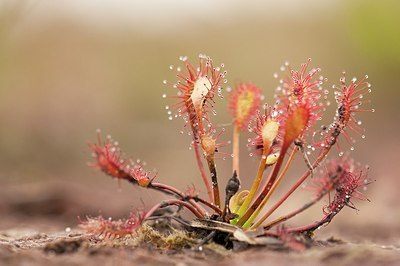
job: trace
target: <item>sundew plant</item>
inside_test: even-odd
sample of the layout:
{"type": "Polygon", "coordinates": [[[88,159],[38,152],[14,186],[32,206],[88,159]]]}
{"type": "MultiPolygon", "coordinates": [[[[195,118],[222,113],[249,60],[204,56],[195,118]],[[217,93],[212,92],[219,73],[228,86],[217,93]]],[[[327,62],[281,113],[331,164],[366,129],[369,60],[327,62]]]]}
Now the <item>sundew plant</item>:
{"type": "Polygon", "coordinates": [[[165,194],[168,198],[149,209],[133,212],[128,219],[114,221],[100,217],[90,217],[80,223],[82,228],[95,236],[118,237],[134,234],[147,220],[166,219],[180,223],[187,227],[208,233],[201,243],[214,240],[226,246],[232,241],[243,241],[252,244],[265,243],[266,238],[275,238],[292,247],[303,247],[301,239],[311,239],[314,231],[329,223],[345,206],[355,209],[354,200],[368,200],[362,191],[368,183],[368,167],[354,162],[346,150],[353,150],[356,140],[365,138],[359,113],[367,113],[375,111],[363,105],[370,103],[364,97],[372,91],[366,77],[347,79],[344,72],[337,86],[332,86],[336,110],[331,118],[326,108],[330,105],[329,90],[322,87],[328,81],[321,76],[319,68],[311,68],[309,59],[296,70],[287,63],[273,76],[279,80],[274,99],[264,99],[261,88],[250,82],[238,83],[235,88],[225,87],[227,83],[224,63],[216,66],[209,56],[199,55],[198,64],[190,63],[187,57],[180,57],[181,66],[175,67],[171,65],[170,69],[177,72],[177,82],[162,81],[169,89],[162,97],[169,102],[165,108],[170,119],[183,118],[183,130],[188,132],[191,149],[199,169],[196,175],[202,179],[207,195],[200,195],[194,187],[178,188],[157,181],[157,174],[145,170],[145,164],[125,158],[116,142],[109,137],[102,141],[99,133],[97,143],[90,145],[95,161],[91,164],[113,178],[127,181],[133,185],[165,194]],[[214,107],[222,97],[224,92],[229,99],[227,109],[232,115],[232,141],[221,143],[220,134],[228,134],[229,130],[220,130],[213,120],[214,107]],[[283,211],[287,214],[276,217],[275,212],[299,187],[306,184],[314,194],[310,201],[299,204],[297,209],[283,211]],[[289,226],[282,224],[325,198],[327,203],[314,223],[289,226]],[[244,167],[250,172],[248,166],[241,165],[239,153],[241,146],[246,146],[252,156],[259,159],[259,167],[252,170],[252,175],[241,176],[240,168],[244,167]],[[218,154],[223,152],[232,156],[232,172],[230,176],[220,176],[216,166],[218,154]],[[301,159],[296,162],[305,164],[307,171],[288,178],[289,171],[297,155],[301,159]],[[283,181],[289,182],[291,188],[275,197],[273,202],[271,197],[283,181]],[[192,214],[192,218],[182,218],[179,212],[185,208],[192,214]],[[241,187],[240,179],[252,182],[251,187],[241,187]],[[174,213],[161,211],[172,206],[178,207],[174,213]]]}

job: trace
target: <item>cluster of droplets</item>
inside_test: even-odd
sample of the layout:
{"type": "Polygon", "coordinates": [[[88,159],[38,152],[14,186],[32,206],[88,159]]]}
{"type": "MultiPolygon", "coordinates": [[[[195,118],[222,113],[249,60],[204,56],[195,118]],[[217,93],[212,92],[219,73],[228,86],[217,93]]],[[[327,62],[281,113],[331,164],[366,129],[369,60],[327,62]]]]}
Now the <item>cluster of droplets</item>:
{"type": "MultiPolygon", "coordinates": [[[[128,171],[128,172],[134,169],[143,169],[143,167],[145,167],[147,163],[138,158],[139,159],[133,160],[130,159],[128,160],[124,158],[118,141],[114,140],[112,136],[109,133],[106,137],[105,145],[109,147],[108,150],[112,153],[116,155],[118,155],[118,163],[122,166],[123,166],[124,170],[128,171]]],[[[101,130],[97,128],[96,132],[101,135],[101,130]]]]}
{"type": "Polygon", "coordinates": [[[145,217],[145,213],[139,209],[136,213],[132,212],[128,219],[124,219],[114,220],[110,217],[107,219],[101,216],[95,217],[86,217],[86,221],[80,221],[79,227],[84,231],[89,234],[93,237],[97,237],[105,239],[114,238],[119,238],[127,235],[131,235],[136,233],[140,226],[143,222],[145,217]]]}
{"type": "MultiPolygon", "coordinates": [[[[178,110],[177,114],[173,114],[171,108],[170,110],[170,106],[168,105],[166,105],[165,108],[166,111],[168,116],[168,120],[171,120],[169,121],[173,120],[174,117],[177,118],[183,115],[180,114],[182,113],[180,112],[182,111],[178,110]]],[[[166,94],[165,97],[164,96],[162,97],[166,98],[166,94]]]]}
{"type": "MultiPolygon", "coordinates": [[[[276,102],[275,107],[280,116],[284,116],[290,106],[299,104],[303,102],[309,102],[308,107],[312,110],[308,125],[305,131],[304,137],[307,137],[307,132],[311,131],[311,139],[318,133],[323,134],[321,130],[313,130],[314,124],[322,120],[322,114],[326,112],[326,108],[331,105],[329,98],[329,90],[323,88],[322,85],[328,80],[322,75],[316,76],[322,70],[319,68],[313,68],[307,72],[307,68],[312,59],[308,59],[307,63],[302,64],[300,71],[294,71],[287,60],[280,68],[280,73],[277,72],[273,74],[273,77],[279,80],[279,84],[276,89],[274,96],[276,102]]],[[[310,155],[317,151],[317,147],[313,145],[314,140],[309,140],[303,148],[307,155],[310,155]]]]}
{"type": "MultiPolygon", "coordinates": [[[[161,98],[173,98],[184,99],[186,102],[191,100],[190,95],[194,91],[185,91],[179,88],[181,88],[189,85],[186,84],[193,84],[202,77],[205,77],[213,86],[215,82],[219,84],[215,88],[215,92],[210,92],[213,88],[208,88],[205,83],[204,85],[207,89],[207,95],[209,92],[213,94],[208,97],[204,94],[200,94],[199,98],[207,98],[203,108],[206,108],[206,105],[210,105],[207,107],[211,110],[211,114],[215,116],[218,113],[213,109],[214,101],[214,93],[220,98],[223,99],[223,90],[221,85],[227,83],[227,79],[224,77],[227,75],[227,71],[223,71],[224,65],[223,63],[215,67],[212,64],[212,60],[206,54],[199,54],[198,57],[200,61],[200,65],[195,68],[192,64],[188,62],[188,56],[180,56],[179,59],[185,66],[185,67],[170,65],[169,70],[176,72],[179,79],[175,83],[171,83],[167,80],[163,80],[162,83],[170,88],[177,90],[176,95],[169,96],[169,93],[163,93],[161,98]],[[187,69],[188,72],[185,77],[183,73],[183,69],[187,69]],[[187,99],[184,98],[186,93],[187,99]]],[[[193,118],[190,112],[188,112],[185,101],[172,106],[166,105],[165,108],[167,114],[168,120],[172,121],[173,119],[182,118],[187,126],[193,118]]],[[[203,117],[202,121],[210,119],[203,117]]],[[[209,124],[208,127],[212,127],[209,124]]]]}
{"type": "MultiPolygon", "coordinates": [[[[328,98],[329,91],[323,89],[322,84],[328,80],[321,75],[320,75],[316,81],[311,80],[322,70],[319,68],[314,68],[307,72],[305,71],[312,59],[308,59],[307,63],[301,64],[301,71],[296,71],[292,69],[288,61],[285,62],[283,66],[280,67],[280,75],[277,71],[273,75],[274,78],[278,79],[280,85],[276,88],[275,99],[280,100],[282,96],[287,97],[292,97],[297,98],[305,92],[306,93],[305,97],[319,98],[321,94],[325,95],[323,97],[326,101],[328,98]],[[289,71],[289,75],[287,74],[289,71]]],[[[330,105],[329,100],[325,103],[326,107],[330,105]]],[[[297,102],[294,99],[293,102],[297,102]]]]}
{"type": "Polygon", "coordinates": [[[368,79],[367,74],[362,80],[358,82],[356,77],[352,78],[350,84],[346,86],[345,73],[343,71],[343,75],[340,79],[341,87],[339,88],[333,84],[334,95],[337,106],[333,122],[328,127],[323,126],[319,132],[315,132],[314,137],[317,133],[323,141],[318,141],[315,143],[321,147],[326,147],[332,144],[330,143],[337,144],[339,151],[339,156],[342,157],[345,153],[341,147],[337,142],[337,136],[341,133],[344,137],[345,140],[350,147],[349,150],[354,152],[355,148],[354,145],[358,139],[353,136],[354,135],[362,139],[366,139],[365,131],[362,127],[362,121],[356,118],[356,114],[360,112],[375,112],[375,109],[361,109],[362,104],[370,103],[370,100],[364,100],[366,94],[372,93],[371,84],[365,81],[368,79]],[[351,131],[354,134],[350,134],[351,131]]]}
{"type": "Polygon", "coordinates": [[[121,153],[118,142],[114,141],[110,135],[108,135],[104,142],[101,138],[100,131],[98,128],[97,133],[98,139],[97,143],[88,145],[92,151],[92,156],[96,161],[89,164],[89,165],[97,168],[109,175],[114,177],[121,178],[126,178],[127,174],[124,170],[124,165],[126,164],[126,160],[122,158],[121,153]]]}
{"type": "MultiPolygon", "coordinates": [[[[324,148],[337,143],[339,151],[339,156],[343,156],[344,152],[337,142],[337,137],[341,132],[346,141],[350,146],[349,151],[355,150],[354,145],[356,139],[347,132],[352,131],[362,139],[366,138],[362,126],[362,121],[355,119],[355,113],[359,112],[368,111],[375,112],[375,109],[362,110],[360,107],[365,103],[369,103],[369,100],[364,100],[364,96],[371,92],[371,85],[365,81],[368,77],[366,75],[364,79],[357,83],[357,79],[353,78],[350,85],[346,87],[345,83],[344,72],[343,76],[340,80],[342,86],[339,89],[333,86],[334,94],[335,99],[338,105],[333,123],[328,126],[322,125],[319,130],[315,130],[312,134],[312,140],[306,145],[307,155],[310,155],[319,148],[324,148]],[[351,114],[350,121],[343,122],[343,115],[340,108],[345,98],[348,102],[346,107],[351,114]],[[343,93],[343,87],[349,89],[343,93]]],[[[319,76],[318,81],[310,84],[316,87],[312,91],[312,95],[314,99],[313,107],[325,112],[327,107],[331,105],[328,97],[329,91],[322,88],[322,84],[327,81],[323,76],[319,76]]],[[[280,105],[285,99],[290,98],[293,94],[290,85],[293,85],[290,80],[290,76],[281,79],[279,73],[274,73],[274,77],[278,79],[280,84],[276,90],[275,98],[280,105]]],[[[291,70],[289,63],[285,61],[285,65],[280,68],[281,72],[286,72],[287,68],[293,78],[295,73],[298,77],[300,73],[291,70]]],[[[317,68],[308,72],[308,78],[317,74],[320,70],[317,68]]],[[[305,70],[310,60],[307,64],[303,64],[300,72],[305,74],[305,70]]],[[[322,115],[315,120],[320,122],[322,115]]],[[[295,104],[297,99],[294,100],[295,104]]]]}
{"type": "Polygon", "coordinates": [[[365,191],[367,187],[371,182],[367,177],[368,176],[369,166],[363,166],[359,163],[355,163],[352,159],[349,158],[349,152],[344,157],[335,159],[327,160],[324,162],[324,166],[319,169],[314,177],[306,187],[315,192],[316,197],[322,197],[334,191],[334,197],[329,196],[329,203],[322,208],[325,215],[329,215],[331,219],[346,206],[356,209],[350,199],[368,200],[364,194],[360,190],[365,191]]]}
{"type": "Polygon", "coordinates": [[[340,184],[337,185],[335,195],[333,201],[324,209],[327,214],[335,215],[343,209],[343,207],[347,206],[353,209],[357,210],[354,205],[351,201],[352,198],[356,198],[362,200],[368,200],[363,193],[358,190],[361,186],[365,189],[369,182],[366,178],[366,176],[363,171],[357,172],[346,172],[341,180],[340,184]]]}
{"type": "Polygon", "coordinates": [[[254,138],[247,138],[247,148],[249,157],[253,157],[255,155],[260,155],[262,159],[266,159],[267,157],[266,155],[262,155],[263,151],[263,141],[262,134],[264,123],[268,120],[272,120],[278,124],[279,128],[278,134],[272,144],[269,155],[278,157],[281,143],[282,143],[283,129],[281,126],[281,119],[283,111],[277,108],[278,101],[274,106],[270,106],[267,104],[263,104],[261,111],[257,109],[255,116],[249,121],[247,129],[249,133],[257,134],[254,138]]]}
{"type": "MultiPolygon", "coordinates": [[[[226,132],[226,128],[224,127],[220,128],[218,131],[216,127],[215,129],[211,124],[208,124],[209,126],[207,130],[204,134],[210,136],[216,141],[215,146],[215,153],[217,157],[214,159],[221,159],[224,161],[229,157],[233,158],[234,156],[235,155],[229,153],[223,152],[219,149],[221,148],[231,144],[231,140],[226,141],[224,142],[220,142],[220,139],[222,135],[226,132]]],[[[188,148],[189,150],[193,150],[194,146],[197,145],[201,145],[201,140],[200,138],[196,138],[191,141],[189,146],[188,148]]],[[[186,133],[190,136],[192,135],[192,132],[190,132],[186,133]]],[[[180,133],[184,134],[183,132],[180,133]]]]}
{"type": "Polygon", "coordinates": [[[124,158],[124,157],[117,141],[114,141],[110,135],[107,136],[104,142],[101,139],[100,134],[100,130],[97,130],[98,138],[98,144],[91,144],[90,147],[93,152],[92,157],[96,159],[96,162],[88,164],[99,169],[105,173],[115,178],[120,179],[134,180],[141,186],[148,186],[151,182],[157,175],[156,170],[150,171],[145,171],[143,167],[147,164],[139,159],[135,161],[124,158]]]}
{"type": "Polygon", "coordinates": [[[157,175],[155,168],[152,173],[152,171],[145,171],[143,167],[146,163],[143,163],[139,160],[137,160],[136,164],[132,163],[130,166],[130,168],[129,172],[131,177],[137,181],[139,185],[143,187],[147,187],[153,180],[157,175]]]}

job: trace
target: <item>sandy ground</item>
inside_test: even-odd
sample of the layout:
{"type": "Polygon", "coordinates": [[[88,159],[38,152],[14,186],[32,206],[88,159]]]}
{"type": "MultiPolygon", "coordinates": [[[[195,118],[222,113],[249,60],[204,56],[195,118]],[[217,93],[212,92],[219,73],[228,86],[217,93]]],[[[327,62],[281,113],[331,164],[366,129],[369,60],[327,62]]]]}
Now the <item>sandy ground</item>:
{"type": "MultiPolygon", "coordinates": [[[[272,265],[400,265],[400,240],[398,236],[398,228],[385,228],[379,229],[366,227],[342,228],[338,225],[337,230],[333,235],[337,241],[323,242],[303,252],[298,252],[283,250],[277,251],[267,247],[253,247],[237,252],[229,251],[218,245],[204,246],[202,251],[187,249],[179,250],[159,249],[148,243],[143,243],[139,246],[120,244],[116,247],[114,242],[94,241],[77,229],[78,222],[76,216],[92,213],[94,209],[98,208],[100,195],[93,189],[80,189],[74,186],[46,185],[38,184],[34,186],[12,186],[2,185],[0,189],[0,265],[129,265],[133,264],[148,265],[202,265],[207,264],[230,265],[263,265],[267,262],[272,265]]],[[[108,213],[116,209],[114,205],[102,204],[103,211],[108,213]]],[[[114,204],[120,204],[117,199],[114,204]]]]}
{"type": "Polygon", "coordinates": [[[271,265],[398,265],[400,258],[400,249],[398,245],[385,246],[372,244],[339,243],[321,247],[312,248],[303,252],[274,251],[264,247],[255,247],[239,252],[226,251],[222,248],[206,247],[201,251],[185,250],[176,251],[172,250],[159,250],[148,247],[112,247],[103,243],[93,244],[84,236],[79,233],[39,233],[31,231],[20,231],[11,229],[0,233],[0,265],[47,265],[51,264],[64,265],[126,265],[130,264],[143,265],[200,265],[207,264],[232,265],[263,265],[267,262],[271,265]]]}
{"type": "Polygon", "coordinates": [[[298,252],[283,250],[277,251],[267,247],[254,247],[238,252],[228,251],[219,246],[213,245],[204,247],[202,251],[195,251],[190,249],[178,250],[172,250],[158,249],[149,244],[144,244],[139,247],[121,245],[117,247],[112,244],[92,240],[77,229],[76,213],[87,213],[98,204],[97,200],[85,200],[81,199],[90,191],[70,192],[75,188],[65,188],[61,191],[54,189],[47,189],[50,193],[40,193],[40,197],[35,193],[35,189],[31,187],[28,194],[25,188],[6,187],[2,186],[0,204],[0,265],[133,265],[202,265],[207,264],[230,265],[263,265],[267,264],[273,265],[400,265],[400,239],[389,232],[396,232],[396,228],[379,231],[373,228],[359,228],[349,237],[351,230],[340,232],[340,226],[335,237],[336,241],[325,242],[303,252],[298,252]]]}

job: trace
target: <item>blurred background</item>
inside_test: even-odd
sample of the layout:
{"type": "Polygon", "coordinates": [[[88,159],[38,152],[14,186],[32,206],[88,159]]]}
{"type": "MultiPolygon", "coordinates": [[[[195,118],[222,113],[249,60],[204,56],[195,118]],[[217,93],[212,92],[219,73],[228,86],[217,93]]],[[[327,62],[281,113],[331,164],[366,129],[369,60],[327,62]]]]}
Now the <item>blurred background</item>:
{"type": "MultiPolygon", "coordinates": [[[[370,0],[340,1],[335,0],[235,1],[222,0],[118,1],[32,1],[2,0],[0,7],[0,229],[16,227],[51,228],[58,230],[66,226],[76,227],[78,216],[102,214],[106,216],[124,217],[135,207],[149,208],[164,197],[111,179],[86,166],[91,154],[86,144],[96,141],[96,129],[100,128],[104,136],[110,133],[128,156],[146,161],[148,170],[157,169],[160,180],[184,189],[193,183],[205,197],[193,154],[189,149],[190,137],[179,133],[184,122],[176,118],[170,122],[164,106],[174,103],[161,97],[163,93],[176,94],[161,82],[165,79],[174,82],[176,78],[169,65],[179,66],[179,56],[184,55],[196,62],[198,53],[210,55],[216,64],[224,63],[228,74],[228,86],[234,86],[235,82],[250,80],[263,88],[267,103],[272,101],[272,96],[278,83],[272,76],[287,59],[295,69],[311,56],[313,67],[319,66],[327,79],[326,88],[338,83],[342,71],[346,70],[349,77],[362,77],[367,73],[373,90],[369,96],[377,112],[359,115],[367,131],[366,139],[358,142],[351,154],[356,160],[371,166],[369,177],[375,181],[365,192],[372,202],[354,202],[360,211],[345,209],[320,235],[325,236],[335,233],[377,241],[400,234],[400,218],[398,190],[400,186],[398,156],[400,146],[399,131],[400,16],[400,2],[396,0],[374,1],[370,0]]],[[[247,157],[248,151],[243,148],[242,182],[248,187],[258,165],[257,159],[247,157]]],[[[232,118],[225,113],[227,101],[217,100],[217,115],[212,120],[217,125],[229,124],[232,118]]],[[[231,166],[231,159],[218,161],[222,185],[226,182],[231,166]]],[[[311,222],[321,217],[321,205],[297,221],[311,222]]],[[[305,167],[300,157],[297,168],[282,189],[288,186],[305,167]]],[[[299,199],[286,205],[281,212],[298,206],[299,199]]],[[[298,197],[311,198],[310,191],[300,191],[298,197]]],[[[224,139],[230,139],[231,127],[227,125],[224,139]]],[[[326,120],[330,121],[332,112],[328,112],[326,120]]],[[[231,153],[229,145],[224,151],[231,153]]]]}

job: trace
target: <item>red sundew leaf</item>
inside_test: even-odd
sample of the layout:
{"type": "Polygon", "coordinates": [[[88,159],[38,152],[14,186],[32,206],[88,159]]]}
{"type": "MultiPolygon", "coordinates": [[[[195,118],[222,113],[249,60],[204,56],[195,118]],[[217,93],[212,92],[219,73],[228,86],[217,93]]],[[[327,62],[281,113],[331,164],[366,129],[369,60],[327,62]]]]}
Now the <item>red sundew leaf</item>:
{"type": "MultiPolygon", "coordinates": [[[[343,135],[346,142],[351,146],[350,150],[354,150],[353,146],[356,141],[352,134],[365,139],[364,130],[361,126],[362,122],[356,118],[356,113],[367,112],[374,112],[374,109],[367,109],[361,108],[361,106],[370,102],[369,100],[364,100],[365,95],[371,92],[371,85],[366,81],[368,77],[366,75],[362,80],[358,81],[354,78],[347,86],[344,74],[340,81],[340,89],[334,86],[335,92],[335,99],[337,103],[337,108],[335,117],[333,122],[326,131],[321,133],[323,138],[321,141],[315,143],[314,146],[328,147],[337,144],[339,135],[343,135]]],[[[345,154],[341,150],[340,155],[345,154]]]]}
{"type": "Polygon", "coordinates": [[[89,148],[93,151],[93,157],[96,161],[88,165],[95,167],[99,169],[108,175],[116,178],[125,179],[129,179],[130,177],[125,168],[126,160],[121,158],[121,152],[119,148],[117,143],[113,143],[109,137],[103,142],[101,138],[100,133],[98,133],[98,144],[89,144],[89,148]]]}
{"type": "Polygon", "coordinates": [[[261,105],[262,95],[261,89],[252,83],[248,82],[246,83],[241,83],[233,90],[230,92],[229,111],[233,114],[234,118],[233,122],[236,126],[242,130],[246,130],[251,119],[256,115],[256,111],[260,109],[261,105]]]}
{"type": "MultiPolygon", "coordinates": [[[[175,117],[183,116],[186,124],[190,124],[193,131],[197,133],[200,124],[202,124],[203,119],[209,122],[208,115],[214,103],[214,98],[216,94],[221,95],[221,84],[224,80],[227,71],[222,71],[222,67],[214,67],[212,59],[210,57],[203,55],[199,55],[199,64],[197,68],[189,62],[186,57],[181,57],[181,61],[185,63],[186,74],[181,72],[180,67],[178,70],[177,76],[180,80],[172,86],[178,90],[177,96],[169,96],[180,100],[172,106],[178,109],[178,113],[175,117]]],[[[200,128],[200,130],[204,130],[204,128],[200,128]]]]}
{"type": "Polygon", "coordinates": [[[143,211],[137,211],[131,213],[128,219],[120,219],[118,220],[106,219],[101,216],[95,217],[86,217],[86,220],[80,222],[79,226],[82,230],[86,232],[92,236],[99,237],[103,236],[104,239],[116,238],[122,237],[126,235],[131,235],[137,232],[137,231],[142,224],[144,220],[145,214],[143,211]]]}

